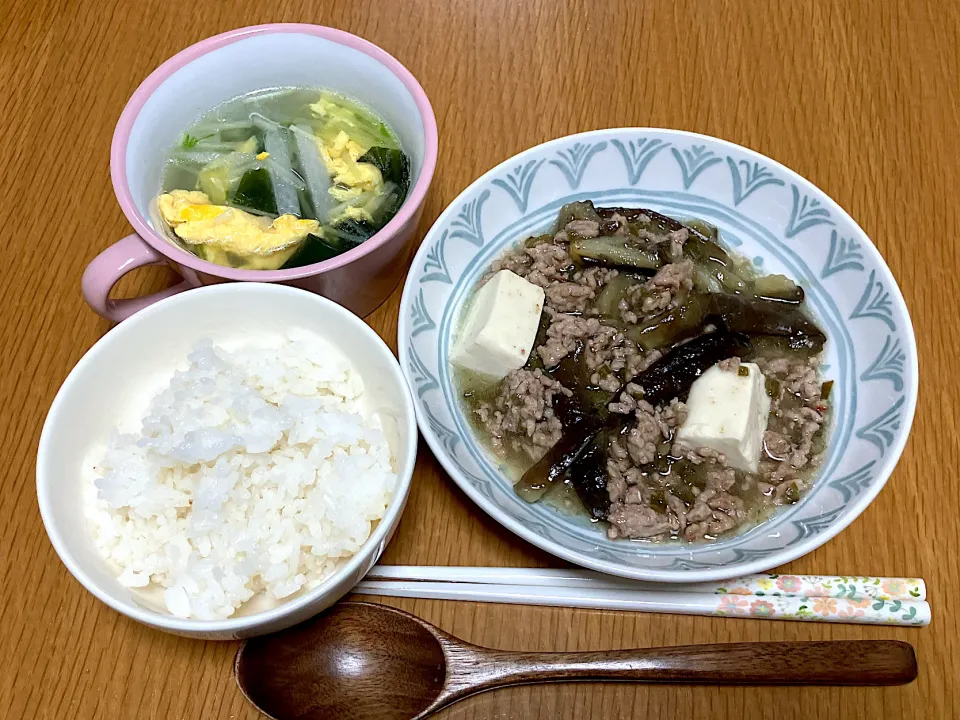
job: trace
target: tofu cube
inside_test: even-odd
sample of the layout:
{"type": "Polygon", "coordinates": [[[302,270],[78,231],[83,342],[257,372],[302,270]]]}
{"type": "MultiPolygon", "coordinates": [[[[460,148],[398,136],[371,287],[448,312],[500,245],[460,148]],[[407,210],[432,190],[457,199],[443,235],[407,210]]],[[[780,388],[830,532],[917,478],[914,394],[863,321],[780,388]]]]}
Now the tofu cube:
{"type": "Polygon", "coordinates": [[[725,454],[729,466],[748,472],[757,471],[770,409],[770,399],[765,390],[765,378],[755,363],[741,363],[737,371],[725,370],[716,365],[708,369],[692,384],[687,401],[688,416],[677,432],[677,440],[692,448],[705,447],[725,454]]]}
{"type": "Polygon", "coordinates": [[[451,358],[452,363],[462,368],[485,374],[499,379],[505,377],[510,371],[520,368],[526,363],[535,341],[545,296],[544,290],[508,270],[501,270],[485,283],[477,292],[462,324],[451,358]]]}

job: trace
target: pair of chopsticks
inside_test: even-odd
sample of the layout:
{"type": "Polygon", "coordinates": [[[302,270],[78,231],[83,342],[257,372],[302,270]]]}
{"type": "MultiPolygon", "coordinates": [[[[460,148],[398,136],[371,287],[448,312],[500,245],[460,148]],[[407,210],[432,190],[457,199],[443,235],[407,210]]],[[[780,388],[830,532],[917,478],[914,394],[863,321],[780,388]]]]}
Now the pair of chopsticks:
{"type": "Polygon", "coordinates": [[[714,583],[678,584],[649,583],[617,578],[590,571],[575,569],[405,566],[375,566],[353,590],[360,594],[415,598],[473,601],[692,615],[904,626],[926,626],[931,619],[924,581],[914,578],[895,578],[761,574],[714,583]]]}

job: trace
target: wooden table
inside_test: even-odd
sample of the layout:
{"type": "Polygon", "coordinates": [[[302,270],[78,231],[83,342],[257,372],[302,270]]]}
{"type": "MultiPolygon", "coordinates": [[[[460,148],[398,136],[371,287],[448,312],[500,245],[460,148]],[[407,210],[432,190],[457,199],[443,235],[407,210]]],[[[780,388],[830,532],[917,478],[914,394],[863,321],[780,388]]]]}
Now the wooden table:
{"type": "MultiPolygon", "coordinates": [[[[564,0],[470,0],[218,2],[2,1],[0,83],[4,148],[0,203],[2,393],[0,403],[3,468],[0,478],[0,663],[0,716],[7,718],[256,718],[232,682],[231,661],[237,645],[179,639],[140,626],[100,604],[67,573],[45,536],[34,494],[34,457],[45,412],[68,371],[109,326],[83,305],[78,282],[88,260],[129,230],[111,191],[107,157],[113,126],[135,86],[165,58],[202,38],[234,27],[272,21],[303,21],[336,26],[366,37],[399,58],[420,80],[432,100],[440,128],[441,151],[421,230],[473,179],[505,158],[544,140],[587,129],[636,125],[689,129],[742,143],[785,163],[821,187],[855,217],[885,255],[906,296],[917,331],[923,382],[912,438],[885,491],[840,537],[788,567],[791,572],[922,576],[928,582],[935,624],[922,630],[694,618],[427,601],[390,601],[466,639],[501,648],[570,650],[727,641],[897,637],[915,644],[921,677],[908,687],[881,689],[732,689],[587,685],[517,688],[470,699],[445,712],[444,718],[944,718],[960,716],[960,587],[958,385],[956,381],[960,163],[960,4],[930,0],[768,0],[564,0]]],[[[410,502],[385,561],[410,564],[553,565],[558,562],[508,533],[470,504],[422,444],[410,502]]],[[[117,290],[127,296],[155,291],[175,281],[172,272],[154,268],[138,271],[117,290]]],[[[367,320],[394,346],[400,290],[367,320]]]]}

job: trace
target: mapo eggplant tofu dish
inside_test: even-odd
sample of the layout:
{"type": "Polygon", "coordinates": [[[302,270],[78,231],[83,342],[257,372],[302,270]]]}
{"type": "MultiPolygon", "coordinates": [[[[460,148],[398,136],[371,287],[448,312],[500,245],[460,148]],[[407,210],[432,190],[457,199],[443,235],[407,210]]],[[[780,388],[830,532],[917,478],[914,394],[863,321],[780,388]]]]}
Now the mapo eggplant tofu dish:
{"type": "Polygon", "coordinates": [[[701,542],[733,534],[761,522],[778,506],[798,503],[815,477],[826,450],[832,382],[823,382],[820,366],[826,336],[809,313],[802,288],[783,275],[759,275],[749,262],[725,248],[717,229],[701,220],[671,218],[648,209],[605,207],[586,201],[563,205],[553,231],[529,238],[496,259],[484,274],[462,312],[452,354],[456,382],[478,438],[514,479],[516,492],[529,503],[558,500],[605,524],[608,537],[660,541],[701,542]]]}

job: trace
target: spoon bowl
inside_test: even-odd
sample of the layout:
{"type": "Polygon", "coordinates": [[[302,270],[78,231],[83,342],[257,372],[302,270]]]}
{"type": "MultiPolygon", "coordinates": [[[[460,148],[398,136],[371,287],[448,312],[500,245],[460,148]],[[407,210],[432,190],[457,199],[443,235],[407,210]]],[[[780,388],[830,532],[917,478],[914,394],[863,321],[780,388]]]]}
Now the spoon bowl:
{"type": "Polygon", "coordinates": [[[238,649],[234,674],[243,693],[262,713],[277,720],[403,720],[422,718],[468,695],[503,686],[527,683],[600,680],[710,684],[854,685],[891,685],[908,683],[917,676],[917,664],[911,645],[896,641],[851,641],[727,644],[576,653],[530,653],[493,650],[466,643],[412,615],[390,607],[368,603],[345,602],[304,624],[267,636],[249,639],[238,649]]]}
{"type": "Polygon", "coordinates": [[[339,603],[315,621],[244,643],[236,656],[235,673],[242,692],[262,713],[275,718],[412,718],[420,716],[434,703],[443,690],[446,674],[444,650],[432,626],[407,613],[368,603],[339,603]]]}

